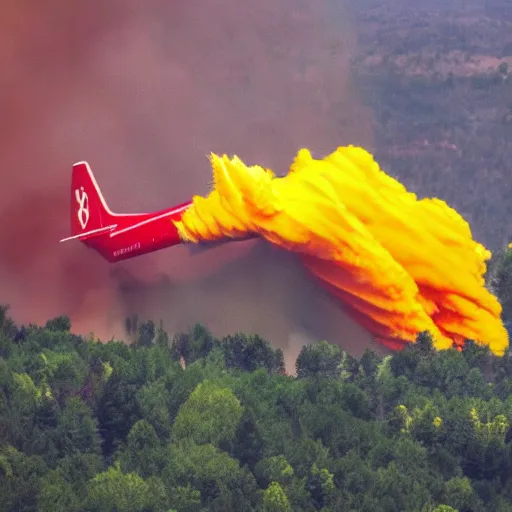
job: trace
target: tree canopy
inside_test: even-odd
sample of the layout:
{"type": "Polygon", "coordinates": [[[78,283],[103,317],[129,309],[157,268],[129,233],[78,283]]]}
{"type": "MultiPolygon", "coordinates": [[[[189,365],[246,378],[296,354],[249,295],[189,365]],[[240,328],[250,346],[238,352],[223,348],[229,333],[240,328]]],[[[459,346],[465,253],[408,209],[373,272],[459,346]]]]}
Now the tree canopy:
{"type": "Polygon", "coordinates": [[[17,326],[3,308],[0,323],[0,511],[78,511],[157,512],[249,511],[262,512],[367,511],[470,512],[511,510],[512,476],[512,361],[510,350],[500,359],[483,347],[469,341],[463,350],[434,351],[428,332],[420,335],[416,344],[384,358],[368,350],[359,360],[326,341],[303,347],[296,361],[297,376],[285,375],[282,352],[260,337],[238,333],[219,340],[201,325],[173,337],[140,321],[131,346],[115,340],[104,343],[71,334],[69,318],[50,319],[45,326],[17,326]]]}

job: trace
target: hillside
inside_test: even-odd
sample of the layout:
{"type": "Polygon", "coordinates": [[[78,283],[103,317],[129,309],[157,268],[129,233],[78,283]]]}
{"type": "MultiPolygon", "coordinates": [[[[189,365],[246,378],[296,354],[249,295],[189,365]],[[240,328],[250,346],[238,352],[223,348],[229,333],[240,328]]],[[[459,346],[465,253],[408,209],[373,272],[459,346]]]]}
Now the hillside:
{"type": "Polygon", "coordinates": [[[512,226],[504,229],[512,211],[512,183],[511,174],[512,148],[509,142],[512,134],[512,12],[509,2],[489,1],[408,2],[399,0],[382,3],[366,1],[357,12],[359,53],[353,64],[358,83],[374,112],[375,155],[383,166],[421,196],[437,196],[443,198],[463,214],[470,223],[475,237],[492,249],[500,248],[512,239],[512,226]]]}
{"type": "Polygon", "coordinates": [[[135,328],[133,346],[118,342],[100,343],[71,334],[69,319],[62,317],[48,321],[45,327],[16,325],[0,309],[0,511],[77,512],[207,512],[331,512],[377,511],[437,512],[511,512],[512,485],[512,369],[510,352],[502,359],[470,343],[462,351],[432,351],[430,336],[421,334],[416,345],[385,359],[367,351],[359,361],[328,342],[303,347],[296,361],[297,377],[284,375],[282,354],[259,337],[238,334],[219,340],[199,326],[170,340],[164,331],[147,322],[135,328]]]}

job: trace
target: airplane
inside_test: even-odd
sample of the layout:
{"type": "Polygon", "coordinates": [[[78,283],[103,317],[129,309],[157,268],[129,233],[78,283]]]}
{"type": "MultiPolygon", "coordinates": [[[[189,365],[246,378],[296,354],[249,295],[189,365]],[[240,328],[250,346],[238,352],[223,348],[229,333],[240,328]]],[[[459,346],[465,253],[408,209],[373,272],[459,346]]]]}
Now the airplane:
{"type": "Polygon", "coordinates": [[[112,212],[106,202],[89,164],[85,161],[80,161],[72,165],[71,194],[71,236],[60,240],[62,242],[77,240],[81,242],[86,246],[96,251],[109,262],[113,263],[177,245],[182,243],[173,221],[179,221],[192,202],[185,202],[171,208],[150,213],[122,214],[112,212]]]}

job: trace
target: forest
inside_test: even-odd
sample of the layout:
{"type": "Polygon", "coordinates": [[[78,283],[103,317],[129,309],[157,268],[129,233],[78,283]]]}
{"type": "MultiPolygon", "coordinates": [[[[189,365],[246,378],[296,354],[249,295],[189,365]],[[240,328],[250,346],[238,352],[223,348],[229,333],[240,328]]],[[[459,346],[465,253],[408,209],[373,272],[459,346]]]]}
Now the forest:
{"type": "MultiPolygon", "coordinates": [[[[6,305],[0,309],[0,511],[71,512],[75,511],[164,512],[241,511],[275,512],[354,511],[468,512],[512,510],[512,350],[501,357],[493,356],[487,348],[468,340],[463,350],[435,351],[429,333],[420,333],[416,343],[393,355],[379,356],[368,350],[357,360],[336,344],[324,341],[304,346],[296,360],[296,375],[286,375],[282,351],[259,336],[237,333],[218,340],[202,325],[172,336],[151,321],[126,320],[134,343],[73,335],[68,316],[48,320],[44,326],[15,324],[6,305]]],[[[512,320],[512,249],[500,257],[490,273],[490,282],[504,303],[503,319],[512,320]]]]}
{"type": "Polygon", "coordinates": [[[511,232],[502,229],[510,215],[511,182],[508,167],[511,156],[510,135],[512,116],[512,4],[504,0],[432,0],[428,2],[401,0],[386,1],[364,0],[357,8],[358,55],[354,60],[353,72],[359,87],[374,116],[375,139],[373,153],[382,166],[390,171],[411,190],[423,197],[439,197],[459,211],[470,223],[476,238],[494,251],[508,242],[511,232]]]}

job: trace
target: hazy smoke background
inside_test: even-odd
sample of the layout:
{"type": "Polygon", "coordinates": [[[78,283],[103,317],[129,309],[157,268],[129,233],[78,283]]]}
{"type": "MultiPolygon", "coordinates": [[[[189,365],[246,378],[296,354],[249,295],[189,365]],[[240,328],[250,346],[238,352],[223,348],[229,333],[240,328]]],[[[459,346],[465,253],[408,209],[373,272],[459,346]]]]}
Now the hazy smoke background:
{"type": "Polygon", "coordinates": [[[209,190],[211,172],[206,155],[211,151],[238,155],[248,163],[259,163],[284,174],[299,147],[307,146],[320,156],[343,144],[361,144],[372,150],[371,116],[351,84],[349,68],[356,36],[342,2],[287,0],[220,0],[198,1],[126,0],[122,2],[5,0],[0,21],[0,118],[0,272],[1,300],[10,303],[13,316],[19,322],[40,322],[62,313],[70,314],[76,332],[94,332],[103,337],[122,336],[125,315],[136,311],[144,318],[162,319],[168,331],[187,329],[190,324],[203,322],[219,335],[238,330],[261,333],[275,344],[287,349],[287,359],[293,361],[303,342],[324,337],[354,349],[371,343],[369,336],[345,317],[337,304],[323,294],[303,272],[293,255],[281,253],[259,241],[230,244],[205,252],[190,253],[184,246],[132,260],[114,268],[77,243],[60,244],[56,242],[69,233],[69,188],[71,164],[77,160],[88,159],[112,210],[142,211],[163,208],[209,190]]]}

